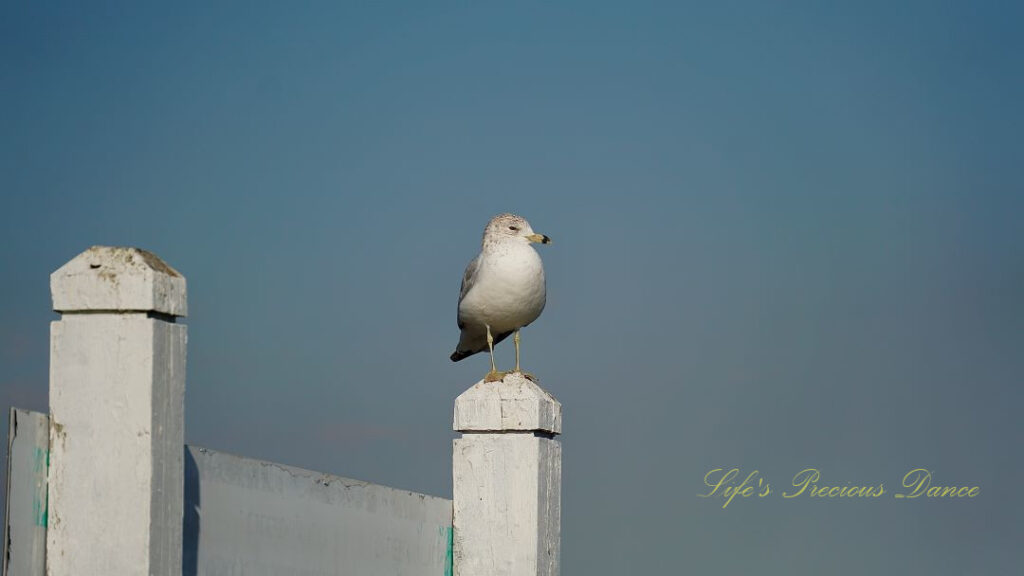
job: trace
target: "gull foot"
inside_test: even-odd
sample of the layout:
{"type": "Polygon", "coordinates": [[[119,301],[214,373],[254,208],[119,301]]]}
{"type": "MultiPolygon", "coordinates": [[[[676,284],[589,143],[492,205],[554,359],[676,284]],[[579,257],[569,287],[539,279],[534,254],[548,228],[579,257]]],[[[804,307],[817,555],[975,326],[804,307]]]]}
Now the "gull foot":
{"type": "Polygon", "coordinates": [[[522,375],[522,376],[535,383],[539,382],[537,378],[531,373],[520,370],[514,370],[513,373],[517,373],[522,375]]]}
{"type": "Polygon", "coordinates": [[[495,371],[491,371],[485,376],[484,381],[487,382],[494,382],[501,381],[508,372],[495,371]]]}

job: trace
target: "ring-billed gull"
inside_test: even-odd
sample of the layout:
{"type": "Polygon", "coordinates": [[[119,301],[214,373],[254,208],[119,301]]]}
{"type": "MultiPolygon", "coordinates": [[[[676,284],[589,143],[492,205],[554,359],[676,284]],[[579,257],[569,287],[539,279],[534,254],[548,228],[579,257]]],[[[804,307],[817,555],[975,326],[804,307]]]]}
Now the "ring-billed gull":
{"type": "Polygon", "coordinates": [[[500,380],[505,373],[497,372],[492,347],[514,333],[516,357],[515,372],[520,372],[519,330],[537,319],[545,306],[546,298],[545,278],[541,258],[530,244],[535,243],[547,244],[551,242],[548,236],[535,233],[525,218],[512,214],[501,214],[491,219],[484,232],[481,252],[467,265],[461,287],[458,308],[458,325],[461,331],[459,342],[450,359],[456,362],[484,350],[490,352],[491,370],[485,378],[486,382],[500,380]]]}

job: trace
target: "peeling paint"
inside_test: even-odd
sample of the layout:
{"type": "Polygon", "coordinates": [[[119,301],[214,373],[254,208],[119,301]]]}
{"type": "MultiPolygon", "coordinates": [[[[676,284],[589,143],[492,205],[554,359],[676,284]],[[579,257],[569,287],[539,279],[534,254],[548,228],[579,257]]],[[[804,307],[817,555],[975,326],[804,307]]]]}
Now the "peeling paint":
{"type": "Polygon", "coordinates": [[[453,557],[454,527],[445,527],[441,529],[446,542],[445,569],[444,576],[453,576],[453,557]]]}
{"type": "Polygon", "coordinates": [[[48,523],[48,497],[46,483],[45,481],[47,476],[49,465],[49,450],[43,449],[38,447],[34,449],[33,457],[34,465],[34,475],[38,479],[36,489],[33,494],[33,520],[37,526],[46,527],[48,523]]]}

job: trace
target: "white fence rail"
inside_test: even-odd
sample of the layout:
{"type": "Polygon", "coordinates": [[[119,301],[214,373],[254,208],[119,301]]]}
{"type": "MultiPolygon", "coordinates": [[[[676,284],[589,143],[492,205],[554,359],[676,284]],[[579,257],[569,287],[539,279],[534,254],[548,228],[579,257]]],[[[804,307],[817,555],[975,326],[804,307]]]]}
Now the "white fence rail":
{"type": "Polygon", "coordinates": [[[444,499],[189,446],[185,464],[184,575],[280,574],[315,575],[343,574],[450,575],[451,501],[444,499]]]}

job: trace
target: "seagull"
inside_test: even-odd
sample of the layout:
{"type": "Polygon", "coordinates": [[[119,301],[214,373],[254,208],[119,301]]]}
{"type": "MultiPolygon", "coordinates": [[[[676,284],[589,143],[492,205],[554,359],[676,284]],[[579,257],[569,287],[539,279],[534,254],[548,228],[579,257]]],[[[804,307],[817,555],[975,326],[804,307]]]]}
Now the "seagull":
{"type": "Polygon", "coordinates": [[[544,308],[546,300],[545,276],[541,259],[531,243],[549,244],[552,240],[548,236],[535,233],[528,222],[520,216],[506,213],[493,217],[484,230],[481,252],[466,266],[459,297],[457,323],[461,331],[459,342],[450,358],[454,363],[486,349],[490,354],[491,370],[485,377],[486,382],[500,381],[506,373],[497,371],[492,347],[514,333],[516,366],[513,372],[520,373],[520,330],[538,318],[544,308]]]}

